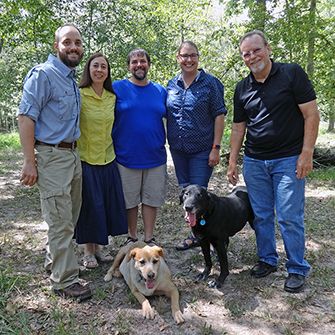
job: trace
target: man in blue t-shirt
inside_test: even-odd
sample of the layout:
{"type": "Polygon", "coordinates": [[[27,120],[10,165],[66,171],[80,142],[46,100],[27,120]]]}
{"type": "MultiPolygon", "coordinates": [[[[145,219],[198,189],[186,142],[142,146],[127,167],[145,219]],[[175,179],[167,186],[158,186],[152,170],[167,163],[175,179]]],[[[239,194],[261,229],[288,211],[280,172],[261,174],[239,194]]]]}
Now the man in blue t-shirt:
{"type": "Polygon", "coordinates": [[[314,90],[306,74],[299,65],[273,62],[270,58],[271,49],[262,31],[255,30],[244,35],[240,41],[240,52],[244,62],[251,72],[248,76],[237,84],[234,97],[234,114],[231,137],[231,148],[229,165],[227,175],[230,182],[235,185],[238,180],[237,159],[246,132],[245,152],[243,164],[243,174],[255,216],[254,224],[259,262],[251,269],[251,275],[257,278],[264,277],[277,270],[279,256],[276,250],[275,221],[276,216],[283,240],[287,257],[286,267],[288,274],[284,287],[286,291],[293,293],[300,292],[303,288],[311,266],[304,258],[305,248],[304,225],[304,197],[305,178],[313,167],[313,152],[318,132],[319,117],[314,90]]]}
{"type": "Polygon", "coordinates": [[[155,244],[153,233],[158,208],[164,203],[166,188],[166,154],[165,145],[166,137],[163,119],[166,115],[166,91],[164,87],[148,80],[147,76],[150,66],[150,57],[144,49],[134,49],[128,55],[127,59],[128,69],[131,75],[129,79],[120,80],[113,82],[113,89],[116,95],[115,119],[112,133],[116,156],[121,177],[127,211],[128,223],[128,237],[126,243],[131,243],[138,240],[137,229],[138,205],[142,204],[142,215],[144,226],[144,241],[149,244],[155,244]]]}

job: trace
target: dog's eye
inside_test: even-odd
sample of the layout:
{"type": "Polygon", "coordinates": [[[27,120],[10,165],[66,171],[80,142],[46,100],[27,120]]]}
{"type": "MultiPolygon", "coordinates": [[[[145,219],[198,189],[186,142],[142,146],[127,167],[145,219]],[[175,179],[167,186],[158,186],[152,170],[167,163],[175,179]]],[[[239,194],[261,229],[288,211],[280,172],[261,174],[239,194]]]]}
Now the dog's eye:
{"type": "Polygon", "coordinates": [[[153,259],[152,263],[155,264],[159,261],[157,259],[153,259]]]}
{"type": "Polygon", "coordinates": [[[144,261],[143,259],[139,261],[141,265],[144,265],[145,263],[145,259],[144,261]]]}

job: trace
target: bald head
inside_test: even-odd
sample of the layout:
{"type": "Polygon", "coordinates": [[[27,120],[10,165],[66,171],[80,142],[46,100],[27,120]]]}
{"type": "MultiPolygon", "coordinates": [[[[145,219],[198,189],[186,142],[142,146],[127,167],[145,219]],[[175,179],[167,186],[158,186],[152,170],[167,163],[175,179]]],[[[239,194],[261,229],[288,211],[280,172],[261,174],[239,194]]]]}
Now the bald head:
{"type": "Polygon", "coordinates": [[[79,29],[73,24],[68,23],[70,24],[65,24],[57,29],[55,33],[55,42],[57,42],[58,43],[62,35],[64,29],[66,30],[67,28],[71,28],[71,27],[76,30],[77,30],[78,33],[81,37],[81,33],[79,29]]]}

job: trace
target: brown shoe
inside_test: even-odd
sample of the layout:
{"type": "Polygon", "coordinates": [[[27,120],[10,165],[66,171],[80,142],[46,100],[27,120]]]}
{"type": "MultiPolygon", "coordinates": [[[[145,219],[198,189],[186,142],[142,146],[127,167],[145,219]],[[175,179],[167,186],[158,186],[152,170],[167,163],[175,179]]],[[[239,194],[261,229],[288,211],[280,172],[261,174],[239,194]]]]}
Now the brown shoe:
{"type": "Polygon", "coordinates": [[[79,300],[79,302],[83,301],[92,297],[92,292],[89,286],[87,285],[83,285],[79,283],[75,283],[63,289],[54,289],[54,293],[64,298],[75,298],[79,300]]]}

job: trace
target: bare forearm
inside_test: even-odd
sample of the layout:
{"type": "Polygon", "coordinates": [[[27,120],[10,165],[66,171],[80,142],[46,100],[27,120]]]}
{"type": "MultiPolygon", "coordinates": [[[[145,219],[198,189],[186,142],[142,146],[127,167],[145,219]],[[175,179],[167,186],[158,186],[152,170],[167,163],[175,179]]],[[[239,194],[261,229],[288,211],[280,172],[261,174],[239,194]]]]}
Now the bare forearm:
{"type": "Polygon", "coordinates": [[[310,115],[305,118],[304,133],[304,138],[302,152],[308,152],[312,154],[313,154],[314,149],[316,141],[318,134],[319,124],[320,118],[318,113],[317,113],[310,115]]]}
{"type": "Polygon", "coordinates": [[[37,179],[37,171],[35,159],[34,148],[34,132],[35,126],[34,121],[29,118],[25,116],[19,116],[18,120],[20,137],[22,148],[23,149],[24,159],[20,180],[23,185],[32,186],[36,183],[37,179]]]}
{"type": "Polygon", "coordinates": [[[313,153],[316,140],[317,139],[319,123],[320,119],[318,110],[316,100],[314,100],[307,103],[299,105],[299,107],[303,115],[304,119],[304,132],[303,147],[298,159],[296,168],[297,172],[297,178],[301,179],[307,176],[313,168],[313,153]]]}
{"type": "Polygon", "coordinates": [[[220,115],[215,118],[214,129],[214,137],[213,144],[221,144],[224,128],[224,114],[220,115]]]}
{"type": "Polygon", "coordinates": [[[34,147],[35,138],[34,140],[34,133],[35,125],[33,120],[32,120],[28,117],[20,115],[18,118],[19,131],[20,135],[20,139],[24,156],[25,161],[28,162],[34,162],[35,160],[34,147]]]}
{"type": "Polygon", "coordinates": [[[230,140],[230,153],[229,164],[236,164],[236,163],[238,159],[239,153],[243,143],[245,133],[245,129],[246,129],[244,124],[233,124],[232,127],[231,135],[230,140]]]}

